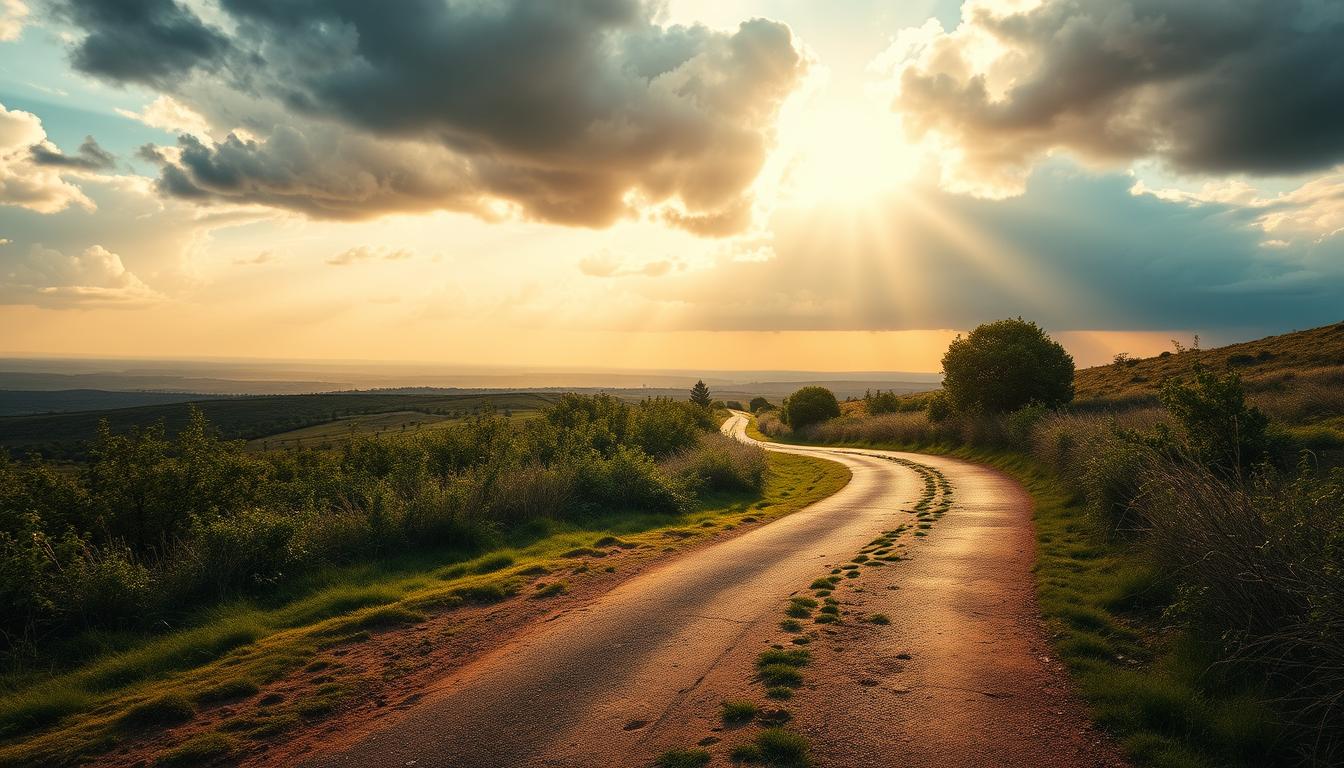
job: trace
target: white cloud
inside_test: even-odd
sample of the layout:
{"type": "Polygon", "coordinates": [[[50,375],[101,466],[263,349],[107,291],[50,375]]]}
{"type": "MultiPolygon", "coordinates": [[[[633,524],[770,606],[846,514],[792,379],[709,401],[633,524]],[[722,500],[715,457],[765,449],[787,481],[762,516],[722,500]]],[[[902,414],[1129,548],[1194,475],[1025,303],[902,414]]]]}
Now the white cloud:
{"type": "Polygon", "coordinates": [[[188,133],[204,140],[210,140],[210,126],[204,116],[168,95],[160,95],[138,112],[119,108],[116,112],[124,117],[138,121],[148,126],[175,133],[188,133]]]}
{"type": "Polygon", "coordinates": [[[90,246],[81,253],[70,255],[35,243],[25,256],[9,267],[0,281],[0,303],[63,307],[80,306],[139,305],[163,298],[123,266],[120,256],[99,245],[90,246]]]}
{"type": "Polygon", "coordinates": [[[661,277],[670,273],[675,269],[684,267],[683,263],[668,259],[660,259],[637,264],[630,264],[623,258],[605,250],[580,259],[579,268],[584,275],[603,278],[618,277],[661,277]]]}
{"type": "Polygon", "coordinates": [[[32,147],[39,145],[46,146],[46,135],[40,119],[34,114],[19,110],[8,110],[0,103],[0,205],[18,206],[42,213],[56,213],[74,204],[92,210],[95,205],[80,189],[62,178],[62,168],[38,164],[33,160],[32,147]]]}
{"type": "Polygon", "coordinates": [[[358,246],[341,252],[327,259],[326,263],[333,266],[347,266],[359,262],[377,259],[392,261],[406,260],[412,258],[413,252],[407,249],[392,249],[385,247],[358,246]]]}
{"type": "Polygon", "coordinates": [[[0,0],[0,41],[13,41],[19,39],[29,13],[29,7],[21,0],[0,0]]]}

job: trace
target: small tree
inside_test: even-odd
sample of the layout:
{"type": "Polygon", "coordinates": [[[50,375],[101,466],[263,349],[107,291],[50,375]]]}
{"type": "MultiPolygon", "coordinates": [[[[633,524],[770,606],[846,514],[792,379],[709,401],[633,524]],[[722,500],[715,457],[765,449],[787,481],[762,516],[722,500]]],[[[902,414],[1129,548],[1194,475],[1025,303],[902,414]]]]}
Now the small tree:
{"type": "Polygon", "coordinates": [[[696,384],[691,388],[690,395],[690,401],[694,404],[706,409],[711,407],[712,402],[710,389],[702,380],[698,380],[696,384]]]}
{"type": "Polygon", "coordinates": [[[1193,380],[1171,379],[1163,382],[1159,394],[1160,401],[1181,425],[1189,448],[1208,466],[1228,470],[1249,466],[1263,458],[1268,448],[1266,433],[1269,419],[1257,407],[1247,405],[1239,376],[1230,371],[1221,376],[1201,365],[1196,365],[1193,380]]]}
{"type": "Polygon", "coordinates": [[[805,427],[840,415],[839,404],[833,393],[824,387],[816,386],[808,386],[797,391],[785,399],[783,406],[784,420],[793,430],[799,430],[805,427]]]}
{"type": "Polygon", "coordinates": [[[765,397],[758,396],[753,398],[752,398],[749,404],[749,410],[753,413],[757,413],[763,410],[772,410],[776,407],[768,401],[765,397]]]}
{"type": "Polygon", "coordinates": [[[1054,408],[1073,399],[1074,361],[1061,345],[1054,341],[1037,324],[1019,318],[982,324],[964,338],[959,336],[952,342],[943,358],[944,391],[957,409],[996,412],[1012,411],[1034,402],[1054,408]]]}

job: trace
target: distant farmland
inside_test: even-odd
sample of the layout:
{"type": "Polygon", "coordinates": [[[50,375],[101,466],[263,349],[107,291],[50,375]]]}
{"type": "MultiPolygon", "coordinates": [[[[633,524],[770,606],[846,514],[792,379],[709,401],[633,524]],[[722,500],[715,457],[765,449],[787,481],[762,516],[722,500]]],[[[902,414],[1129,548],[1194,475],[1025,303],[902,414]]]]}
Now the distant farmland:
{"type": "Polygon", "coordinates": [[[521,416],[534,413],[556,401],[560,395],[548,393],[465,394],[380,394],[340,393],[325,394],[242,397],[70,413],[48,414],[0,418],[0,447],[14,454],[35,452],[54,459],[77,459],[85,456],[88,442],[96,436],[99,422],[105,419],[114,431],[121,432],[162,422],[170,436],[185,427],[191,406],[199,408],[226,439],[256,440],[274,435],[281,439],[330,439],[350,433],[351,424],[359,432],[410,429],[413,423],[428,425],[464,418],[489,407],[521,416]]]}

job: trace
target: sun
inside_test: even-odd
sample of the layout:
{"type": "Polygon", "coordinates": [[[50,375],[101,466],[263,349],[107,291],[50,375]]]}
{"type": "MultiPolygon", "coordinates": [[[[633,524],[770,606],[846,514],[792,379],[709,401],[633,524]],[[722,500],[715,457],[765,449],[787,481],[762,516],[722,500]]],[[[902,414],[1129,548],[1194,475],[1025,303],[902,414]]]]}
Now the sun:
{"type": "Polygon", "coordinates": [[[920,163],[920,149],[906,141],[897,118],[883,104],[867,99],[819,100],[791,111],[782,117],[779,132],[779,152],[782,160],[778,183],[778,194],[782,200],[804,204],[843,204],[866,205],[907,184],[917,173],[920,163]]]}

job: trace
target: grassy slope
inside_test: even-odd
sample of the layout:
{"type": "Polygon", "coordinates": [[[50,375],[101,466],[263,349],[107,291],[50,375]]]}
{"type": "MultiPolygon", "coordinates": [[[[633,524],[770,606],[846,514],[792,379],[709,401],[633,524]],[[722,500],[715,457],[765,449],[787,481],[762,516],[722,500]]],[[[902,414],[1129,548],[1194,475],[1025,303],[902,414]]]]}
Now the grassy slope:
{"type": "MultiPolygon", "coordinates": [[[[1216,766],[1259,766],[1276,764],[1281,736],[1272,713],[1232,682],[1205,673],[1208,663],[1183,636],[1163,632],[1158,616],[1143,607],[1162,602],[1152,591],[1157,580],[1153,567],[1098,535],[1079,499],[1061,491],[1058,482],[1027,456],[1004,451],[921,445],[866,444],[855,446],[952,456],[993,466],[1020,481],[1033,497],[1038,549],[1036,572],[1039,604],[1058,658],[1065,663],[1096,722],[1118,737],[1136,763],[1167,768],[1212,768],[1216,766]]],[[[758,439],[774,440],[759,433],[753,419],[747,433],[758,439]]]]}
{"type": "MultiPolygon", "coordinates": [[[[103,753],[128,735],[190,719],[195,708],[221,698],[247,698],[261,685],[303,668],[322,647],[341,642],[359,642],[368,631],[414,623],[430,612],[449,610],[465,601],[501,600],[512,596],[527,579],[527,570],[554,565],[608,535],[636,545],[648,541],[666,547],[665,530],[681,529],[687,541],[741,523],[744,516],[773,520],[838,491],[850,478],[844,466],[820,459],[771,453],[765,487],[759,495],[727,495],[708,500],[700,510],[683,516],[623,515],[576,525],[555,524],[541,535],[471,559],[450,556],[406,558],[331,571],[312,579],[305,589],[290,590],[286,599],[267,604],[244,602],[207,612],[190,628],[157,637],[121,638],[121,648],[52,678],[3,680],[6,695],[0,706],[0,765],[25,764],[63,765],[78,762],[81,756],[103,753]]],[[[257,710],[250,723],[256,738],[322,715],[353,691],[338,684],[312,698],[257,710]]],[[[232,735],[209,734],[182,746],[182,760],[202,760],[228,751],[232,735]]]]}
{"type": "Polygon", "coordinates": [[[1216,369],[1231,368],[1240,372],[1252,391],[1258,383],[1319,368],[1344,366],[1344,322],[1336,324],[1207,350],[1193,350],[1182,353],[1136,360],[1127,365],[1107,365],[1079,370],[1075,378],[1076,398],[1080,401],[1108,401],[1153,399],[1163,379],[1190,374],[1197,363],[1216,369]]]}

